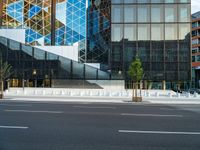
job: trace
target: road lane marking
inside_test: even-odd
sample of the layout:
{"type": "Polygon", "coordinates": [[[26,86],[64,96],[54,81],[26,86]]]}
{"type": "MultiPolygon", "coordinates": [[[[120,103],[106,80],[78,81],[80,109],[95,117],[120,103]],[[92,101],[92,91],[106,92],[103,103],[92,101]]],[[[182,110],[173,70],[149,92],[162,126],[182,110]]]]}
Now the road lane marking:
{"type": "Polygon", "coordinates": [[[16,107],[14,106],[19,107],[28,107],[33,105],[30,104],[0,104],[0,106],[9,106],[16,107]]]}
{"type": "Polygon", "coordinates": [[[133,130],[118,130],[119,133],[131,133],[146,134],[171,134],[175,135],[173,134],[180,135],[200,135],[200,132],[177,132],[163,131],[147,131],[133,130]]]}
{"type": "Polygon", "coordinates": [[[148,117],[184,117],[181,115],[168,115],[154,114],[137,114],[125,113],[120,114],[123,116],[135,116],[148,117]]]}
{"type": "Polygon", "coordinates": [[[21,112],[34,113],[47,113],[56,114],[60,114],[64,112],[60,111],[37,111],[23,110],[5,110],[3,111],[10,112],[21,112]]]}
{"type": "Polygon", "coordinates": [[[28,129],[28,127],[16,126],[0,126],[0,128],[7,129],[28,129]]]}
{"type": "Polygon", "coordinates": [[[72,106],[75,108],[82,108],[95,109],[116,109],[116,107],[100,107],[86,106],[72,106]]]}

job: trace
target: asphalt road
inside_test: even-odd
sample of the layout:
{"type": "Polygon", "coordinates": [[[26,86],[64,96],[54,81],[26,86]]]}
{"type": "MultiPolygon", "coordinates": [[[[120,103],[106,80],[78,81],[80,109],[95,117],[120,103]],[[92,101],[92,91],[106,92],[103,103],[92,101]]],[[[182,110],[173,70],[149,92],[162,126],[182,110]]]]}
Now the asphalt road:
{"type": "Polygon", "coordinates": [[[79,103],[53,103],[23,102],[1,101],[0,104],[0,150],[200,150],[200,105],[166,105],[144,104],[111,104],[79,103]]]}

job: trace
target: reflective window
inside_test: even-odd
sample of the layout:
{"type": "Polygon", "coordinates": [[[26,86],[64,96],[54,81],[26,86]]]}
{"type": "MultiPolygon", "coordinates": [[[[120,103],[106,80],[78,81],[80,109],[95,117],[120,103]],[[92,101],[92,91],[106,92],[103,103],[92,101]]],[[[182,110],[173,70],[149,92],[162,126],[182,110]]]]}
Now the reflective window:
{"type": "Polygon", "coordinates": [[[163,0],[151,0],[151,3],[163,3],[163,0]]]}
{"type": "Polygon", "coordinates": [[[180,3],[190,3],[190,0],[179,0],[180,3]]]}
{"type": "Polygon", "coordinates": [[[138,22],[149,22],[150,20],[150,7],[147,5],[138,5],[138,22]]]}
{"type": "Polygon", "coordinates": [[[124,39],[128,40],[129,41],[136,41],[136,25],[129,24],[125,24],[124,27],[124,39]]]}
{"type": "Polygon", "coordinates": [[[124,50],[124,61],[129,62],[133,61],[134,58],[136,54],[136,45],[130,45],[126,44],[125,46],[126,46],[124,50]]]}
{"type": "Polygon", "coordinates": [[[177,24],[166,24],[165,27],[165,40],[177,40],[177,24]]]}
{"type": "Polygon", "coordinates": [[[148,24],[142,24],[138,25],[138,40],[145,41],[146,40],[150,40],[150,25],[148,24]]]}
{"type": "Polygon", "coordinates": [[[124,0],[124,3],[136,3],[137,0],[124,0]]]}
{"type": "Polygon", "coordinates": [[[163,21],[164,15],[163,17],[164,13],[163,10],[163,6],[161,5],[152,5],[151,12],[151,22],[163,22],[163,21]]]}
{"type": "Polygon", "coordinates": [[[166,5],[165,8],[165,22],[177,22],[177,5],[166,5]]]}
{"type": "Polygon", "coordinates": [[[112,5],[112,22],[117,22],[118,23],[123,21],[123,7],[119,5],[112,5]]]}
{"type": "Polygon", "coordinates": [[[165,3],[175,3],[177,1],[175,0],[164,0],[165,3]]]}
{"type": "Polygon", "coordinates": [[[123,0],[112,0],[113,5],[114,4],[123,3],[123,0]]]}
{"type": "Polygon", "coordinates": [[[34,57],[35,59],[44,60],[45,58],[45,51],[38,49],[39,48],[34,48],[34,57]]]}
{"type": "Polygon", "coordinates": [[[121,41],[123,37],[123,25],[119,24],[113,24],[112,27],[112,41],[121,41]]]}
{"type": "Polygon", "coordinates": [[[149,3],[151,1],[149,0],[138,0],[138,3],[149,3]]]}
{"type": "Polygon", "coordinates": [[[180,40],[185,39],[186,39],[186,36],[189,36],[190,32],[190,24],[179,24],[179,38],[180,40]]]}
{"type": "Polygon", "coordinates": [[[179,5],[178,9],[179,7],[178,11],[179,9],[179,22],[190,22],[190,5],[179,5]]]}
{"type": "Polygon", "coordinates": [[[151,40],[156,41],[164,40],[164,25],[162,24],[152,24],[151,27],[151,40]]]}
{"type": "Polygon", "coordinates": [[[136,22],[136,6],[132,5],[124,5],[124,21],[125,23],[132,22],[136,22]]]}

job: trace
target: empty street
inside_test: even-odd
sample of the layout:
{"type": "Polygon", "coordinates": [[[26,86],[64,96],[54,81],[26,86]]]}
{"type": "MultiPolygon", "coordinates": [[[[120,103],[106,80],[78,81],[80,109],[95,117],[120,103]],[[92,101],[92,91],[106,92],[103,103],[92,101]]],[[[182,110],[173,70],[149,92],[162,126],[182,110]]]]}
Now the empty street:
{"type": "Polygon", "coordinates": [[[135,103],[112,104],[96,103],[81,103],[43,102],[30,102],[0,101],[0,150],[200,150],[200,105],[170,105],[135,103]]]}

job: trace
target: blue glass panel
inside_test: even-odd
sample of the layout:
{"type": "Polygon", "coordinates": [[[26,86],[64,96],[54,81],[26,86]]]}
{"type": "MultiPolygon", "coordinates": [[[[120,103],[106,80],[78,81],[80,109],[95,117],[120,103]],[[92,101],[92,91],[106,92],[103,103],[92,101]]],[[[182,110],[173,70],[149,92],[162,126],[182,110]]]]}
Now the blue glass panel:
{"type": "Polygon", "coordinates": [[[7,6],[6,11],[8,15],[17,21],[21,23],[23,23],[23,1],[18,1],[13,3],[12,3],[7,6]]]}
{"type": "Polygon", "coordinates": [[[31,43],[42,37],[42,35],[35,31],[31,29],[28,29],[25,31],[26,37],[25,41],[28,43],[31,43]]]}
{"type": "Polygon", "coordinates": [[[37,14],[41,11],[41,7],[37,6],[38,5],[34,5],[29,9],[28,13],[28,17],[31,18],[37,14]]]}

